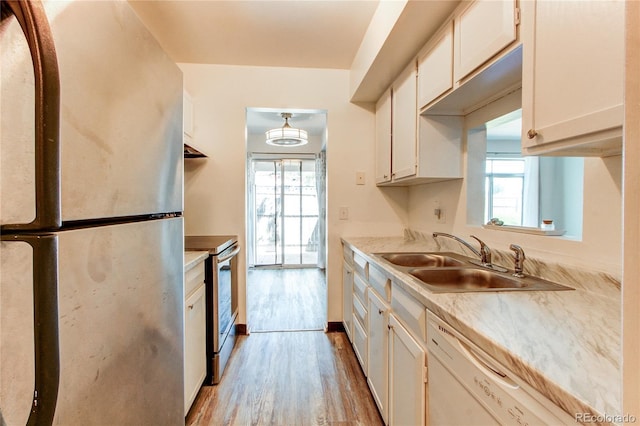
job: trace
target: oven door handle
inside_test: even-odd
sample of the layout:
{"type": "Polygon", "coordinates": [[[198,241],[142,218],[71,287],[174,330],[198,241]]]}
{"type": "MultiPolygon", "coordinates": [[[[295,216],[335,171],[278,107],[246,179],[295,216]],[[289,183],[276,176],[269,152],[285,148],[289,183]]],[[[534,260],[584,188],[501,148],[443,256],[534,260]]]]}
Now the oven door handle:
{"type": "Polygon", "coordinates": [[[224,262],[228,260],[237,255],[240,251],[240,247],[238,246],[236,246],[236,247],[232,252],[227,255],[218,257],[217,260],[218,263],[224,262]]]}

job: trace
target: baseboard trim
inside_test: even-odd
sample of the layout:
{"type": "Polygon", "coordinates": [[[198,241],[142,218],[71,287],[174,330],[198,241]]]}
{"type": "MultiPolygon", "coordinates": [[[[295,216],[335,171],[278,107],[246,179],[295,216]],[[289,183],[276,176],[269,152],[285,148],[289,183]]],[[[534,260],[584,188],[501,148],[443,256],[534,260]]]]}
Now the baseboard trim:
{"type": "Polygon", "coordinates": [[[341,321],[339,322],[329,322],[327,323],[326,332],[344,332],[345,330],[343,323],[341,321]]]}

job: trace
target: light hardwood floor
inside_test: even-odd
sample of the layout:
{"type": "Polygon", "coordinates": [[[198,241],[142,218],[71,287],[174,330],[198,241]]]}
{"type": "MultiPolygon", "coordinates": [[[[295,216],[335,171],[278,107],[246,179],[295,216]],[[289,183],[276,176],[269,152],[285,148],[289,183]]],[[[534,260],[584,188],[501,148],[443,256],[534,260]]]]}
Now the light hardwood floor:
{"type": "Polygon", "coordinates": [[[239,337],[221,381],[217,386],[204,386],[200,391],[186,419],[187,426],[250,425],[359,425],[374,426],[383,424],[369,390],[363,373],[345,333],[325,333],[326,319],[326,281],[323,271],[316,269],[257,269],[250,271],[247,286],[247,299],[250,335],[239,337]]]}
{"type": "Polygon", "coordinates": [[[345,334],[341,332],[327,333],[320,331],[297,331],[289,332],[257,333],[240,337],[236,347],[221,381],[217,386],[206,386],[201,389],[186,419],[187,426],[236,425],[377,425],[383,424],[367,386],[366,380],[345,334]]]}
{"type": "Polygon", "coordinates": [[[248,323],[249,328],[252,332],[263,331],[306,330],[323,330],[326,325],[326,280],[324,271],[316,268],[296,269],[268,269],[260,268],[249,270],[247,281],[247,301],[248,323]]]}

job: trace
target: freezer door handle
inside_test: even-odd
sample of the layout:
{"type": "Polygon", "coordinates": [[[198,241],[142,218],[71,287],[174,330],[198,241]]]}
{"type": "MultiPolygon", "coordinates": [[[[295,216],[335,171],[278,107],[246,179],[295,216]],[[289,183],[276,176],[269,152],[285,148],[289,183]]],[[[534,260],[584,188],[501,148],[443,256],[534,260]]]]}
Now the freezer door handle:
{"type": "Polygon", "coordinates": [[[33,248],[33,293],[34,333],[34,373],[35,379],[33,397],[33,402],[28,420],[27,426],[44,425],[51,425],[53,421],[58,394],[60,370],[59,334],[58,311],[58,236],[51,234],[23,235],[2,236],[2,241],[8,242],[15,241],[28,243],[33,248]]]}
{"type": "Polygon", "coordinates": [[[7,8],[16,18],[27,40],[33,63],[35,87],[35,218],[31,223],[2,225],[2,232],[57,229],[61,226],[60,187],[60,83],[57,57],[52,34],[44,9],[40,1],[1,0],[3,9],[7,8]]]}

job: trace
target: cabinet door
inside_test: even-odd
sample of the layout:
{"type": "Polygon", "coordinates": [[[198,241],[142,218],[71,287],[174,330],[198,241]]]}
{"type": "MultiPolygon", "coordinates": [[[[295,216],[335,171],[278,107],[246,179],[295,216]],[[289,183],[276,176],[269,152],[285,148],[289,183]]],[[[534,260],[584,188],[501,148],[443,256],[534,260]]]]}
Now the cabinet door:
{"type": "Polygon", "coordinates": [[[454,38],[456,43],[454,72],[455,76],[455,81],[459,81],[490,59],[511,43],[516,40],[516,25],[515,0],[476,0],[455,19],[455,34],[454,38]]]}
{"type": "Polygon", "coordinates": [[[393,85],[392,108],[392,175],[394,180],[416,175],[417,141],[417,76],[416,65],[413,61],[401,74],[393,85]]]}
{"type": "Polygon", "coordinates": [[[364,327],[357,319],[354,313],[353,322],[353,346],[356,356],[359,361],[365,376],[368,376],[368,354],[367,350],[368,340],[366,331],[364,327]]]}
{"type": "Polygon", "coordinates": [[[384,421],[387,422],[388,412],[388,318],[389,306],[373,291],[369,290],[368,295],[369,302],[368,307],[369,318],[368,331],[369,342],[368,351],[369,373],[367,380],[372,394],[384,421]]]}
{"type": "Polygon", "coordinates": [[[193,104],[191,96],[185,91],[183,94],[183,130],[186,140],[190,142],[193,137],[193,104]]]}
{"type": "Polygon", "coordinates": [[[185,403],[184,409],[186,415],[198,392],[206,375],[206,346],[205,299],[205,287],[204,283],[185,301],[184,314],[184,391],[185,403]]]}
{"type": "Polygon", "coordinates": [[[352,338],[352,319],[353,311],[352,313],[353,295],[353,270],[346,261],[343,261],[343,301],[343,325],[350,341],[352,338]]]}
{"type": "Polygon", "coordinates": [[[395,317],[392,313],[389,317],[389,365],[390,371],[389,380],[390,384],[389,393],[389,425],[424,425],[426,417],[426,363],[425,350],[413,338],[395,317]]]}
{"type": "Polygon", "coordinates": [[[418,60],[418,104],[421,109],[435,99],[453,87],[453,24],[451,21],[436,38],[435,44],[422,56],[418,60]]]}
{"type": "Polygon", "coordinates": [[[392,94],[390,88],[381,96],[376,105],[376,168],[375,175],[376,183],[381,183],[391,181],[391,151],[392,147],[391,120],[392,115],[391,102],[392,94]]]}
{"type": "Polygon", "coordinates": [[[623,116],[624,13],[624,1],[524,1],[522,11],[523,65],[522,99],[523,105],[523,148],[526,153],[535,154],[556,151],[565,155],[604,155],[609,148],[620,153],[623,116]],[[584,150],[572,154],[571,149],[581,145],[584,150]],[[606,150],[599,154],[599,148],[606,150]]]}

